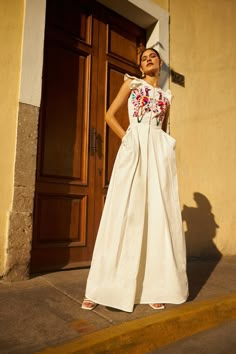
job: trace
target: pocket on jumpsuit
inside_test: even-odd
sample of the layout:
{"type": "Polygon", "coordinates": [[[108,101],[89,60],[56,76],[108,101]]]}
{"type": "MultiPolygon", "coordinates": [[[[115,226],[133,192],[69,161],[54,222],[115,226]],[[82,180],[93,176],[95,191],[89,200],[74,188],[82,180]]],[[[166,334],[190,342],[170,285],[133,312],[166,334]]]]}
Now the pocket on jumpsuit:
{"type": "Polygon", "coordinates": [[[175,139],[170,135],[165,132],[163,132],[165,137],[166,137],[166,138],[168,145],[173,149],[171,150],[175,150],[176,144],[176,139],[175,139]]]}
{"type": "Polygon", "coordinates": [[[121,142],[122,144],[126,145],[126,142],[128,137],[131,132],[131,128],[129,126],[126,131],[124,136],[122,137],[121,142]]]}
{"type": "Polygon", "coordinates": [[[164,132],[165,134],[166,141],[168,145],[169,148],[168,159],[169,170],[172,183],[173,192],[172,194],[175,201],[179,203],[178,184],[177,172],[176,159],[175,146],[176,148],[176,139],[175,139],[171,136],[168,134],[164,132]]]}
{"type": "Polygon", "coordinates": [[[116,166],[120,169],[127,169],[127,174],[129,169],[132,166],[134,154],[133,153],[133,133],[131,128],[129,127],[126,132],[121,141],[121,145],[118,152],[119,156],[118,166],[116,166]]]}

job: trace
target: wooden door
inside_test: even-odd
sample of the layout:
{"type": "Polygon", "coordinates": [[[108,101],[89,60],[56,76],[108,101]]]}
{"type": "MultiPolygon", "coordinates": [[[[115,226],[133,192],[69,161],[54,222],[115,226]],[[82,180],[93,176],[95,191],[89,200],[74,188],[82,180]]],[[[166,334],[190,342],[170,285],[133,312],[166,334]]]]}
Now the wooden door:
{"type": "MultiPolygon", "coordinates": [[[[93,1],[57,0],[49,0],[47,4],[42,101],[40,115],[38,159],[35,200],[34,225],[31,270],[36,271],[88,266],[90,262],[107,189],[115,157],[121,141],[113,134],[104,121],[105,111],[115,96],[123,81],[123,73],[137,74],[137,50],[144,45],[144,31],[135,25],[93,1]]],[[[124,127],[128,126],[127,110],[123,110],[119,118],[124,127]]]]}

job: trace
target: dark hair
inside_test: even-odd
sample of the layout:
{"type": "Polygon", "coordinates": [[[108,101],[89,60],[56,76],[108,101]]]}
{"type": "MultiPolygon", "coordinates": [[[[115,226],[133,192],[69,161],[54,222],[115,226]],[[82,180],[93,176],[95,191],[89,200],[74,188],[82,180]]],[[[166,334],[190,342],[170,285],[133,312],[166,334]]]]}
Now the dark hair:
{"type": "Polygon", "coordinates": [[[141,60],[144,53],[148,50],[153,50],[151,51],[155,52],[161,62],[161,58],[159,53],[156,49],[152,48],[146,48],[141,52],[139,60],[139,66],[141,66],[141,60]]]}

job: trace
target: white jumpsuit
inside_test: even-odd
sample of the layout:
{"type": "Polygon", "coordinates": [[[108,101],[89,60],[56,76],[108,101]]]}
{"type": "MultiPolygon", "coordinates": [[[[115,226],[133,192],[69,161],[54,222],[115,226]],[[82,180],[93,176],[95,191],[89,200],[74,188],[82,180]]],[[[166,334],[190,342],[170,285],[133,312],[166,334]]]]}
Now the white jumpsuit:
{"type": "Polygon", "coordinates": [[[86,297],[96,303],[120,309],[129,312],[133,311],[134,304],[161,303],[171,303],[178,304],[186,301],[188,294],[188,284],[186,272],[186,252],[179,200],[175,153],[175,139],[162,130],[161,126],[171,99],[170,89],[165,92],[159,88],[155,88],[141,79],[125,75],[125,80],[128,76],[133,79],[130,84],[131,93],[128,102],[130,125],[123,139],[115,161],[94,250],[91,266],[87,282],[86,297]]]}

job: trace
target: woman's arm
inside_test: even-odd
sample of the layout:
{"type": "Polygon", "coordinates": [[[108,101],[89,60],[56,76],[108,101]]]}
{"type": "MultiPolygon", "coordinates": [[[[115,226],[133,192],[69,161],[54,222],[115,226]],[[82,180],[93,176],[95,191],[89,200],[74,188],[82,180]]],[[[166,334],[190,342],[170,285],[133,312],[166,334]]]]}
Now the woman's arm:
{"type": "Polygon", "coordinates": [[[125,131],[121,126],[117,120],[116,115],[120,108],[126,104],[129,96],[130,94],[130,90],[129,85],[132,80],[131,79],[127,79],[123,84],[120,89],[117,95],[107,111],[105,116],[105,120],[109,126],[114,132],[117,136],[121,138],[125,135],[125,131]]]}
{"type": "Polygon", "coordinates": [[[167,126],[169,117],[170,105],[169,105],[166,111],[164,120],[163,121],[162,126],[162,130],[166,132],[167,132],[167,126]]]}

